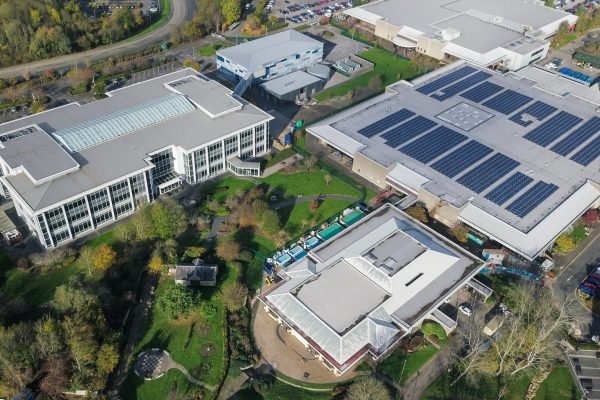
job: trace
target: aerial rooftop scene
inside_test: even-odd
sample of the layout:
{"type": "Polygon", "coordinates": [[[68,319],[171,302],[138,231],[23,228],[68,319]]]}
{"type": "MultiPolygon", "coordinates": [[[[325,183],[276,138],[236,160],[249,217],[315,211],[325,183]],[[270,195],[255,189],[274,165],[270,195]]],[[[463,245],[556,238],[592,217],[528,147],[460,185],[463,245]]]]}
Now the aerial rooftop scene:
{"type": "Polygon", "coordinates": [[[495,400],[500,399],[561,400],[600,399],[600,228],[600,0],[472,0],[413,2],[405,0],[0,0],[0,391],[0,400],[91,399],[130,400],[495,400]]]}

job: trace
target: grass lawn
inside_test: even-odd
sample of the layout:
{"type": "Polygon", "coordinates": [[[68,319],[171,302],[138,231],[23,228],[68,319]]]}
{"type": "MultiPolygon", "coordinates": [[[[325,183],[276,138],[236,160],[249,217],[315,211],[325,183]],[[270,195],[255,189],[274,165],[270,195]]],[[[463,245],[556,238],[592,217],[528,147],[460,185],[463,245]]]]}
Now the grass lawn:
{"type": "Polygon", "coordinates": [[[139,378],[131,370],[122,387],[122,397],[128,399],[153,400],[162,400],[170,398],[183,398],[194,390],[195,386],[189,382],[179,370],[170,370],[162,377],[156,380],[150,381],[144,381],[139,378]],[[175,386],[177,391],[177,396],[169,397],[174,392],[175,386]]]}
{"type": "MultiPolygon", "coordinates": [[[[422,400],[494,400],[498,398],[499,384],[495,378],[482,378],[478,380],[476,384],[469,384],[463,379],[452,386],[449,386],[454,379],[445,374],[434,381],[432,385],[428,387],[421,397],[422,400]]],[[[501,398],[505,400],[521,400],[525,397],[530,381],[530,376],[523,375],[517,379],[514,379],[509,382],[509,391],[501,398]]]]}
{"type": "Polygon", "coordinates": [[[204,195],[210,195],[212,199],[215,199],[221,203],[225,201],[225,199],[235,194],[238,190],[245,191],[249,190],[256,185],[250,181],[229,176],[223,179],[217,181],[202,188],[201,193],[204,195]]]}
{"type": "Polygon", "coordinates": [[[47,272],[24,271],[13,266],[6,255],[3,252],[0,256],[0,292],[11,299],[21,299],[26,303],[32,305],[40,305],[48,302],[53,299],[56,287],[67,283],[70,277],[83,270],[75,263],[65,266],[54,267],[47,272]]]}
{"type": "Polygon", "coordinates": [[[257,394],[253,389],[245,389],[237,393],[236,394],[236,398],[242,400],[286,400],[290,399],[297,400],[330,400],[339,398],[337,397],[332,397],[330,392],[314,392],[300,389],[286,384],[277,380],[276,380],[271,387],[262,394],[257,394]]]}
{"type": "Polygon", "coordinates": [[[437,353],[437,349],[425,341],[418,349],[412,353],[407,353],[401,349],[397,349],[380,364],[379,369],[380,372],[388,376],[398,383],[402,385],[415,373],[437,353]]]}
{"type": "Polygon", "coordinates": [[[89,247],[95,248],[103,244],[107,244],[111,246],[118,242],[118,238],[114,231],[115,230],[111,230],[94,237],[86,242],[86,246],[91,246],[89,247]]]}
{"type": "Polygon", "coordinates": [[[273,166],[286,159],[297,154],[297,152],[292,148],[285,148],[274,155],[271,159],[267,161],[264,167],[267,168],[273,166]]]}
{"type": "Polygon", "coordinates": [[[437,344],[442,347],[448,342],[448,338],[443,328],[437,323],[433,321],[426,321],[422,324],[421,331],[427,336],[435,335],[438,340],[437,344]]]}
{"type": "MultiPolygon", "coordinates": [[[[210,302],[217,308],[217,314],[211,317],[200,316],[200,306],[185,320],[171,320],[153,307],[144,336],[137,344],[134,351],[136,355],[144,349],[157,347],[168,350],[174,360],[186,368],[194,376],[194,368],[204,363],[210,363],[209,371],[203,381],[211,385],[217,385],[220,381],[224,365],[224,344],[223,328],[224,308],[217,296],[217,289],[205,287],[199,289],[201,299],[199,303],[210,302]],[[212,333],[206,337],[200,337],[192,326],[199,323],[204,323],[212,326],[212,333]],[[199,354],[202,345],[209,343],[215,344],[216,351],[210,356],[204,357],[199,354]],[[187,349],[183,348],[190,329],[194,329],[187,349]]],[[[144,382],[134,374],[130,374],[126,388],[135,388],[137,395],[133,396],[125,396],[125,398],[142,398],[141,393],[152,390],[147,388],[148,382],[144,382]]],[[[163,377],[151,383],[152,386],[159,385],[165,390],[169,390],[173,383],[163,377]]],[[[157,292],[157,297],[171,285],[176,284],[168,278],[159,285],[157,292]]],[[[225,278],[226,282],[220,282],[219,286],[232,279],[230,274],[225,278]]]]}
{"type": "Polygon", "coordinates": [[[351,196],[362,198],[360,191],[338,178],[333,177],[333,179],[329,185],[325,184],[324,176],[328,173],[322,170],[312,172],[300,172],[288,174],[277,173],[265,178],[261,181],[269,186],[269,195],[277,193],[280,196],[290,196],[295,197],[300,195],[305,196],[309,196],[325,194],[335,194],[351,196]]]}
{"type": "Polygon", "coordinates": [[[292,238],[296,238],[308,230],[314,227],[340,213],[346,208],[352,205],[353,202],[341,200],[326,199],[322,202],[317,210],[313,214],[310,209],[311,202],[300,203],[290,207],[285,207],[278,210],[279,215],[285,231],[289,233],[292,238]],[[303,225],[304,220],[308,223],[303,225]]]}
{"type": "Polygon", "coordinates": [[[223,44],[216,44],[214,45],[210,44],[201,47],[196,50],[196,54],[199,56],[209,57],[211,56],[215,56],[217,51],[218,50],[222,48],[227,47],[223,44]]]}
{"type": "Polygon", "coordinates": [[[564,366],[560,366],[555,368],[541,384],[535,397],[535,400],[567,400],[571,399],[573,400],[581,398],[581,395],[577,386],[573,379],[568,367],[564,366]]]}
{"type": "Polygon", "coordinates": [[[342,96],[346,95],[349,91],[360,87],[364,87],[368,86],[369,80],[375,76],[380,76],[384,86],[403,79],[408,81],[426,71],[419,71],[416,66],[412,61],[400,57],[386,50],[374,48],[360,52],[359,56],[375,64],[374,69],[344,83],[318,93],[314,98],[320,102],[333,97],[342,96]]]}

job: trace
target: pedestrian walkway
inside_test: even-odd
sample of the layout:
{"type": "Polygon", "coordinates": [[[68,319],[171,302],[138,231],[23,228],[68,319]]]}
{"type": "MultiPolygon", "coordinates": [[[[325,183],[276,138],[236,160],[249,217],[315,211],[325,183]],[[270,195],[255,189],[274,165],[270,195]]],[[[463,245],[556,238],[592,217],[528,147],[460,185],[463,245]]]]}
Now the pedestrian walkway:
{"type": "Polygon", "coordinates": [[[298,204],[307,202],[315,200],[341,200],[345,201],[356,202],[360,200],[359,197],[331,194],[326,194],[323,195],[306,196],[288,199],[280,202],[269,205],[269,208],[276,209],[293,206],[298,204]]]}
{"type": "Polygon", "coordinates": [[[302,160],[303,158],[304,157],[299,154],[295,154],[283,160],[274,165],[267,168],[263,171],[262,177],[265,178],[279,171],[289,165],[298,161],[302,160]]]}

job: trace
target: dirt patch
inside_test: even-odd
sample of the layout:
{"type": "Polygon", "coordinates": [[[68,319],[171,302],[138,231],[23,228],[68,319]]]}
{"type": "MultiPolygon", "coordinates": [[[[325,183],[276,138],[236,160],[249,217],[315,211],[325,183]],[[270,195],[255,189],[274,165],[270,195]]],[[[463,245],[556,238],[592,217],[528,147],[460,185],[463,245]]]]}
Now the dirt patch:
{"type": "Polygon", "coordinates": [[[216,350],[216,345],[213,343],[204,343],[200,345],[200,355],[204,357],[209,357],[215,354],[216,350]]]}
{"type": "Polygon", "coordinates": [[[211,325],[205,322],[200,322],[196,325],[195,330],[196,334],[200,337],[208,337],[212,335],[213,331],[213,329],[211,325]]]}

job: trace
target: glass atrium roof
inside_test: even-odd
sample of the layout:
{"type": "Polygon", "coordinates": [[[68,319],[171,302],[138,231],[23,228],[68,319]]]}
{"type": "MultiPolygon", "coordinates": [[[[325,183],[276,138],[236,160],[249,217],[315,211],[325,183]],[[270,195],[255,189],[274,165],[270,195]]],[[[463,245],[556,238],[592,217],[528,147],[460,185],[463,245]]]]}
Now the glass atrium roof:
{"type": "Polygon", "coordinates": [[[135,106],[54,132],[54,136],[72,152],[77,152],[82,150],[132,132],[194,110],[194,106],[183,95],[175,94],[170,94],[135,106]]]}

